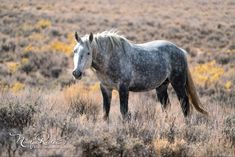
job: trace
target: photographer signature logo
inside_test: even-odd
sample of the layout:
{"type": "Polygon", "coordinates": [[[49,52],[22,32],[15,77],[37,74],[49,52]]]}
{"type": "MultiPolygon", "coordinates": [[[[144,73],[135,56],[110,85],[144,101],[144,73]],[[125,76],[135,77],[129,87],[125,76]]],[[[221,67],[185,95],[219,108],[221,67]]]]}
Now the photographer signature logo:
{"type": "Polygon", "coordinates": [[[47,133],[40,134],[36,134],[31,138],[27,138],[22,134],[16,133],[12,133],[12,131],[9,135],[16,138],[16,143],[20,145],[21,147],[26,148],[34,149],[37,148],[51,148],[55,149],[59,147],[60,148],[67,148],[65,147],[64,147],[67,143],[65,139],[67,137],[61,138],[53,137],[51,134],[47,133]]]}

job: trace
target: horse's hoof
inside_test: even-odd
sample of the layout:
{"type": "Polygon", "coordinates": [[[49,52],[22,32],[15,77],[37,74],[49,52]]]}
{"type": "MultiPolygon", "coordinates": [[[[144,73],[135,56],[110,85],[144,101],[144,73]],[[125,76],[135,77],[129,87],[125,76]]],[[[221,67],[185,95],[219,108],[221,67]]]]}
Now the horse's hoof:
{"type": "Polygon", "coordinates": [[[104,115],[103,118],[103,120],[108,122],[109,121],[109,117],[106,115],[104,115]]]}
{"type": "Polygon", "coordinates": [[[131,113],[129,111],[128,113],[122,116],[123,121],[128,121],[128,123],[131,119],[131,113]]]}

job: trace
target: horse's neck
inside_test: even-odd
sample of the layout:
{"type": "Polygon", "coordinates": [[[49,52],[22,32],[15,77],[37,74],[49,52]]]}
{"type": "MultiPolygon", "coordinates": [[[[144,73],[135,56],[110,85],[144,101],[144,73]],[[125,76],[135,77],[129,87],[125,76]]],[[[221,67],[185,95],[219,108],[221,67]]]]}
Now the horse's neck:
{"type": "Polygon", "coordinates": [[[101,46],[106,46],[104,47],[97,46],[97,47],[93,49],[93,54],[94,54],[92,58],[92,67],[96,70],[101,72],[105,70],[105,67],[107,67],[109,63],[107,63],[111,60],[109,58],[113,56],[114,54],[119,53],[117,54],[124,53],[125,53],[125,50],[123,49],[128,49],[132,46],[130,44],[126,43],[122,43],[123,45],[117,48],[113,48],[111,44],[105,44],[101,46]]]}
{"type": "Polygon", "coordinates": [[[108,54],[106,53],[109,53],[102,50],[99,48],[96,49],[93,49],[92,65],[92,68],[96,70],[97,71],[102,71],[104,66],[105,66],[108,54]]]}

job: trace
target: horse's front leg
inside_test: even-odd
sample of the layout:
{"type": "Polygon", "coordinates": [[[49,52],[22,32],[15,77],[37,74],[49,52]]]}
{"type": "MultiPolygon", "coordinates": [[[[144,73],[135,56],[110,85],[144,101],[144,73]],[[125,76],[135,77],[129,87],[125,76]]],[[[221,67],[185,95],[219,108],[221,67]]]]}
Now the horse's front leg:
{"type": "Polygon", "coordinates": [[[127,116],[128,110],[128,105],[129,91],[128,86],[124,84],[122,84],[119,86],[119,90],[120,106],[120,110],[123,118],[124,120],[127,116]]]}
{"type": "Polygon", "coordinates": [[[108,120],[110,110],[110,106],[112,97],[112,89],[109,88],[102,84],[100,84],[100,88],[102,93],[103,99],[103,106],[104,114],[103,118],[104,120],[108,120]]]}

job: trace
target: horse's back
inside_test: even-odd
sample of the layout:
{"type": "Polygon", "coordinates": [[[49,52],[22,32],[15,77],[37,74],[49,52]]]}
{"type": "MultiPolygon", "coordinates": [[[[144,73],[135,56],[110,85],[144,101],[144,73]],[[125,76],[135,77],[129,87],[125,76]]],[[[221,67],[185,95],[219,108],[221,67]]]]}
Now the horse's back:
{"type": "Polygon", "coordinates": [[[133,48],[129,55],[130,61],[131,59],[132,68],[132,72],[130,88],[131,91],[142,91],[156,88],[157,87],[169,76],[171,67],[169,58],[169,55],[160,50],[160,48],[164,45],[170,44],[166,41],[153,41],[147,43],[141,44],[137,44],[133,45],[133,48]]]}
{"type": "Polygon", "coordinates": [[[134,56],[136,56],[134,55],[143,57],[146,61],[160,62],[160,63],[165,60],[165,61],[169,62],[176,61],[175,58],[176,57],[180,60],[184,60],[184,59],[186,55],[186,51],[181,48],[176,46],[176,45],[169,41],[163,40],[156,40],[150,42],[139,44],[134,44],[133,49],[132,55],[134,56]]]}
{"type": "Polygon", "coordinates": [[[176,45],[169,41],[165,40],[153,40],[155,41],[145,42],[147,43],[135,44],[138,46],[145,48],[157,48],[169,46],[178,47],[176,45]]]}
{"type": "Polygon", "coordinates": [[[136,44],[133,46],[133,50],[131,53],[132,70],[132,82],[131,87],[132,91],[139,91],[144,90],[153,89],[161,85],[161,83],[165,81],[166,79],[170,77],[172,70],[175,70],[174,66],[178,65],[178,63],[184,62],[184,57],[185,55],[183,51],[174,44],[168,41],[162,40],[155,40],[157,41],[153,41],[141,44],[136,44]]]}
{"type": "Polygon", "coordinates": [[[186,58],[187,52],[183,49],[177,46],[171,42],[164,40],[155,40],[157,41],[147,42],[149,43],[139,44],[143,47],[148,47],[150,51],[151,50],[157,50],[154,52],[159,53],[160,56],[165,56],[161,58],[163,59],[167,59],[167,63],[170,64],[165,67],[170,67],[170,76],[168,77],[173,77],[180,74],[185,75],[187,67],[187,60],[186,58]]]}
{"type": "Polygon", "coordinates": [[[136,45],[144,50],[148,51],[150,53],[157,53],[159,57],[160,56],[162,56],[164,57],[160,59],[167,59],[172,65],[170,66],[174,66],[176,62],[187,62],[186,60],[186,56],[187,52],[183,49],[177,46],[171,42],[166,40],[157,40],[153,41],[141,44],[136,44],[136,45]]]}

